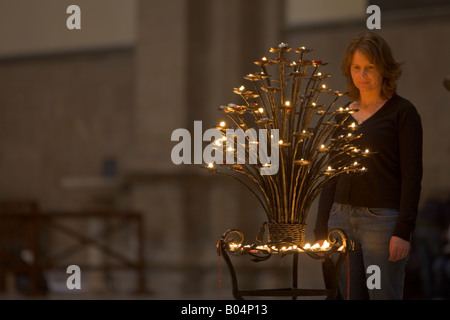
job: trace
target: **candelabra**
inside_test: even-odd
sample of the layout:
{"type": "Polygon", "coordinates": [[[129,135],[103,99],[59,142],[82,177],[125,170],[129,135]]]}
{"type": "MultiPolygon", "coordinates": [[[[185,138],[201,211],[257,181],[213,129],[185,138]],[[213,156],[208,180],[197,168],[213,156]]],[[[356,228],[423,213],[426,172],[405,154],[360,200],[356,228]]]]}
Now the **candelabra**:
{"type": "Polygon", "coordinates": [[[244,78],[249,84],[250,90],[243,85],[233,91],[243,99],[243,104],[230,104],[219,107],[220,111],[224,112],[228,119],[223,121],[216,127],[224,136],[211,142],[214,151],[227,160],[207,163],[205,167],[213,173],[229,175],[244,185],[260,202],[266,214],[269,239],[271,243],[288,240],[295,245],[301,247],[305,245],[305,235],[306,221],[311,205],[327,182],[343,174],[360,174],[367,170],[361,163],[361,159],[370,155],[370,151],[352,144],[361,136],[356,133],[358,126],[355,121],[349,125],[343,125],[352,113],[358,111],[347,107],[337,107],[336,103],[343,94],[329,88],[324,81],[331,76],[318,70],[327,64],[319,60],[306,60],[303,56],[313,50],[305,47],[291,48],[288,44],[282,43],[269,49],[274,56],[270,58],[264,57],[254,62],[258,67],[258,72],[247,74],[244,78]],[[260,152],[265,143],[273,147],[271,164],[266,154],[260,152]],[[236,131],[245,132],[244,139],[236,139],[236,131]],[[275,166],[277,170],[265,174],[261,171],[275,166]],[[253,138],[259,131],[259,141],[253,138]],[[269,68],[273,68],[275,72],[269,74],[269,68]]]}

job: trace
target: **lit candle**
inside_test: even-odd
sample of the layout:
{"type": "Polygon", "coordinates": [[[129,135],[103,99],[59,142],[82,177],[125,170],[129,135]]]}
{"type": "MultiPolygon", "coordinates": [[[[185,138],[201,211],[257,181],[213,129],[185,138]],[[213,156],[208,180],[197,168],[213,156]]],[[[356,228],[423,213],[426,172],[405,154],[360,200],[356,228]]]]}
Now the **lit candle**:
{"type": "Polygon", "coordinates": [[[329,151],[329,148],[327,147],[323,144],[322,144],[319,149],[320,152],[324,152],[329,151]]]}
{"type": "Polygon", "coordinates": [[[304,165],[309,165],[311,162],[302,158],[299,160],[294,160],[294,164],[299,165],[306,166],[304,165]]]}
{"type": "Polygon", "coordinates": [[[365,151],[361,154],[366,157],[367,157],[373,154],[369,149],[365,149],[365,151]]]}
{"type": "Polygon", "coordinates": [[[289,100],[286,100],[283,105],[280,106],[279,109],[287,109],[288,112],[292,107],[291,104],[289,100]]]}
{"type": "Polygon", "coordinates": [[[288,142],[284,142],[283,140],[279,140],[279,145],[283,147],[290,146],[290,143],[288,142]]]}
{"type": "Polygon", "coordinates": [[[330,248],[330,244],[325,240],[323,244],[320,249],[324,251],[328,250],[330,248]]]}
{"type": "Polygon", "coordinates": [[[330,166],[329,165],[327,169],[324,173],[324,174],[329,175],[330,175],[336,171],[336,169],[334,169],[330,166]]]}
{"type": "Polygon", "coordinates": [[[214,163],[209,163],[205,166],[209,171],[213,172],[217,172],[217,170],[214,165],[214,163]]]}

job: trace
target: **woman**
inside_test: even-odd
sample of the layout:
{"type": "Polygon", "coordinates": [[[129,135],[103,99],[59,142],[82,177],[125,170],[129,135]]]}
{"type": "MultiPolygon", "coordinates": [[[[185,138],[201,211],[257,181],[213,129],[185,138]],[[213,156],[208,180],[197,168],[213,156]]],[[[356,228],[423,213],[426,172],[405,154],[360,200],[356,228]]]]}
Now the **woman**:
{"type": "Polygon", "coordinates": [[[342,175],[326,187],[321,193],[315,233],[318,239],[325,239],[328,229],[341,228],[356,245],[349,255],[348,264],[350,277],[347,279],[344,267],[339,278],[339,287],[344,299],[402,299],[405,268],[410,247],[410,238],[415,225],[421,188],[422,170],[422,132],[421,119],[413,104],[396,93],[396,82],[401,73],[400,64],[394,60],[390,47],[383,38],[372,32],[367,32],[356,37],[350,41],[342,65],[342,70],[347,79],[348,95],[352,101],[347,105],[356,111],[346,121],[347,126],[355,121],[358,125],[357,132],[363,135],[354,143],[360,147],[374,152],[363,164],[369,171],[361,175],[342,175]],[[378,266],[380,277],[368,286],[367,279],[375,269],[368,266],[378,266]]]}

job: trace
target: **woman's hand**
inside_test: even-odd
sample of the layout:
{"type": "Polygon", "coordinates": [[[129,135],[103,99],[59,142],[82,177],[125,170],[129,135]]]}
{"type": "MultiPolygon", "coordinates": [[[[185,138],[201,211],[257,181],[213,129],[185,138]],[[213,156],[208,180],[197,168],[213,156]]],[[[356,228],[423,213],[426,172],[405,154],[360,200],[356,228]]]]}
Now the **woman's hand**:
{"type": "Polygon", "coordinates": [[[410,247],[410,245],[409,241],[407,241],[401,238],[396,236],[392,236],[390,241],[389,248],[389,261],[395,262],[404,258],[408,255],[410,247]]]}

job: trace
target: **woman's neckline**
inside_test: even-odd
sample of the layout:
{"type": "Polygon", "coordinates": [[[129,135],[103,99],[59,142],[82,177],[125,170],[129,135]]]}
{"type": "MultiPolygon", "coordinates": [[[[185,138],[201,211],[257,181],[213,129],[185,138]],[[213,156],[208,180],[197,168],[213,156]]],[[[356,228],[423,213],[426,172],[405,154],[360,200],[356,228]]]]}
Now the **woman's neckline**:
{"type": "MultiPolygon", "coordinates": [[[[358,125],[361,125],[365,123],[371,119],[381,111],[392,99],[395,95],[395,94],[388,99],[374,112],[368,117],[365,119],[361,121],[359,121],[355,118],[353,114],[351,114],[352,119],[357,122],[358,125]]],[[[358,101],[354,101],[349,103],[349,106],[352,110],[352,104],[353,104],[358,101]]]]}

